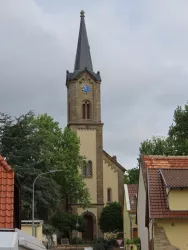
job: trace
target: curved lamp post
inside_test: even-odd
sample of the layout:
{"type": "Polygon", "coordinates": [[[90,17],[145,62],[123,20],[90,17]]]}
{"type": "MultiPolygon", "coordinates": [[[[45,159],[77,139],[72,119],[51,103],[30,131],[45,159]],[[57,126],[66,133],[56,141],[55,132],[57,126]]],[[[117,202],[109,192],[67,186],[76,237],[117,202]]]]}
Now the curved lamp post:
{"type": "Polygon", "coordinates": [[[39,174],[34,180],[33,183],[33,192],[32,207],[32,236],[35,236],[34,223],[34,214],[35,210],[34,212],[35,204],[35,198],[34,200],[35,196],[35,184],[37,180],[40,176],[52,173],[63,171],[64,170],[50,170],[50,171],[39,174]]]}
{"type": "Polygon", "coordinates": [[[79,225],[78,221],[78,217],[77,216],[76,227],[76,250],[77,250],[77,245],[78,231],[79,225]]]}

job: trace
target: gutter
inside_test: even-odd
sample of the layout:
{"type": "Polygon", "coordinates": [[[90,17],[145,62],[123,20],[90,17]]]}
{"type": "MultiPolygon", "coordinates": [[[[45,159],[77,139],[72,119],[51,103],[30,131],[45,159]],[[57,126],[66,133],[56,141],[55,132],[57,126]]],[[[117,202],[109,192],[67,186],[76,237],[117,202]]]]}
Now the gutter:
{"type": "Polygon", "coordinates": [[[129,213],[130,226],[130,236],[131,240],[133,236],[132,233],[132,222],[130,214],[129,213]]]}

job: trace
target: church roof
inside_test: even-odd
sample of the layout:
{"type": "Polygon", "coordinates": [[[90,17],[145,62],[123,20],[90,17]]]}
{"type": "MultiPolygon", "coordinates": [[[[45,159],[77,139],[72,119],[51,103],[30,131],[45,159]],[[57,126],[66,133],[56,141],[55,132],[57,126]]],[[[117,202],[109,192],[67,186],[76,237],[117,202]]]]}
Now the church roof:
{"type": "Polygon", "coordinates": [[[83,10],[82,10],[80,14],[81,19],[80,22],[80,27],[78,41],[76,56],[75,62],[74,71],[79,70],[83,70],[87,67],[88,70],[93,71],[92,61],[91,59],[90,48],[88,40],[86,28],[85,21],[85,14],[83,10]]]}
{"type": "Polygon", "coordinates": [[[72,73],[71,74],[68,70],[67,73],[67,78],[68,82],[70,80],[74,80],[79,77],[79,76],[82,72],[86,72],[90,74],[95,80],[100,81],[101,81],[100,73],[98,71],[97,74],[92,71],[91,71],[86,68],[83,70],[77,70],[72,73]]]}
{"type": "Polygon", "coordinates": [[[118,163],[116,156],[113,156],[113,157],[108,154],[104,149],[103,151],[104,155],[114,164],[120,169],[124,172],[127,170],[123,167],[123,166],[118,163]]]}
{"type": "Polygon", "coordinates": [[[95,73],[93,70],[92,59],[91,60],[90,48],[88,40],[85,22],[85,14],[83,10],[82,10],[80,14],[81,19],[80,22],[80,28],[79,32],[77,48],[75,62],[74,68],[74,72],[72,73],[71,74],[68,70],[67,73],[67,81],[77,79],[82,72],[87,72],[97,81],[101,81],[100,73],[99,72],[95,73]]]}

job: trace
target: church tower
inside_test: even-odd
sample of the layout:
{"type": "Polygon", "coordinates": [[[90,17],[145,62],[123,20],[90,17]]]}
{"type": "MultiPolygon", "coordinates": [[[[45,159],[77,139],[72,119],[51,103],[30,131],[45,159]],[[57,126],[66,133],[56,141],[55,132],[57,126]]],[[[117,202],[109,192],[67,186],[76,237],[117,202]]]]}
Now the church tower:
{"type": "Polygon", "coordinates": [[[80,19],[80,27],[75,62],[74,71],[71,73],[67,70],[66,82],[67,89],[68,125],[73,131],[75,131],[80,139],[80,150],[81,155],[85,156],[87,161],[87,165],[82,172],[85,182],[90,191],[92,202],[91,200],[92,206],[86,212],[77,205],[72,205],[72,210],[80,215],[82,214],[87,222],[87,229],[82,236],[85,240],[93,240],[98,237],[102,236],[98,224],[98,220],[104,205],[103,182],[103,124],[101,121],[101,94],[100,96],[101,79],[99,71],[96,74],[93,68],[86,28],[84,11],[81,11],[80,19]]]}

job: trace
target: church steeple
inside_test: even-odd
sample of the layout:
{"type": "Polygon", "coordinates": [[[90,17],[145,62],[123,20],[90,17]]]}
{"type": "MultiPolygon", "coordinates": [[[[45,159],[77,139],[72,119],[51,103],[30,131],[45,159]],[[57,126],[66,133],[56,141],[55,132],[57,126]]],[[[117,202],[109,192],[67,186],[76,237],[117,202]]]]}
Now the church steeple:
{"type": "Polygon", "coordinates": [[[95,73],[93,70],[89,44],[86,30],[85,21],[85,16],[84,11],[81,11],[80,16],[81,17],[76,57],[75,63],[74,72],[67,71],[66,84],[67,88],[68,106],[68,124],[79,124],[79,126],[85,124],[94,124],[97,126],[101,125],[101,109],[100,92],[101,78],[99,72],[95,73]]]}
{"type": "Polygon", "coordinates": [[[85,12],[82,10],[80,14],[81,19],[80,22],[80,27],[78,41],[76,56],[74,70],[84,70],[86,67],[89,71],[93,71],[92,61],[91,59],[90,48],[88,40],[86,28],[85,21],[85,12]]]}

